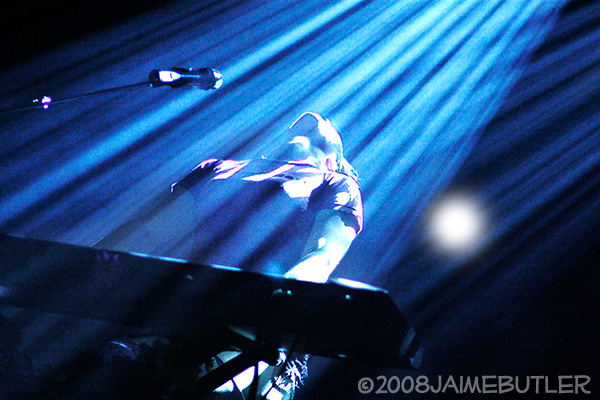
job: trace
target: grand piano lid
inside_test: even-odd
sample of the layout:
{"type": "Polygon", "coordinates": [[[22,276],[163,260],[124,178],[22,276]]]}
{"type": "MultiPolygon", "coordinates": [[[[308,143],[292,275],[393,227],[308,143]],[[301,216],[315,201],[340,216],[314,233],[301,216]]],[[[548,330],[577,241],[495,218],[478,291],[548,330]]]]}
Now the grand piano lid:
{"type": "Polygon", "coordinates": [[[279,347],[293,348],[302,352],[329,357],[345,357],[385,366],[400,368],[418,368],[421,352],[413,329],[385,290],[359,282],[338,278],[326,283],[312,283],[276,276],[170,259],[4,235],[0,234],[0,304],[64,315],[150,329],[164,335],[208,331],[213,334],[220,329],[235,329],[254,339],[279,347]]]}

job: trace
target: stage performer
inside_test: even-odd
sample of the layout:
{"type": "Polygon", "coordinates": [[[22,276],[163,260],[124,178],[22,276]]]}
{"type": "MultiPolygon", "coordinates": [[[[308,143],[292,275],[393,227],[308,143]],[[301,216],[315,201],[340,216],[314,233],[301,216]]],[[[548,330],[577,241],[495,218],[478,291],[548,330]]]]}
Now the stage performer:
{"type": "MultiPolygon", "coordinates": [[[[243,161],[212,159],[203,161],[191,173],[172,185],[172,192],[160,205],[125,225],[94,245],[99,248],[146,253],[151,255],[175,257],[197,262],[230,266],[258,272],[276,274],[295,279],[316,282],[326,282],[363,226],[363,207],[356,172],[344,157],[341,137],[330,121],[312,111],[301,115],[288,129],[283,144],[261,158],[243,161]]],[[[280,382],[278,386],[293,390],[298,382],[280,382]]],[[[231,357],[224,353],[217,357],[221,363],[231,357]]],[[[294,360],[295,365],[301,369],[306,366],[294,360]]]]}
{"type": "Polygon", "coordinates": [[[287,130],[285,143],[270,154],[261,158],[243,161],[210,159],[202,162],[186,177],[172,185],[172,193],[157,207],[123,226],[94,245],[99,248],[127,251],[180,258],[203,263],[231,266],[253,271],[283,274],[288,277],[306,281],[325,282],[343,257],[356,235],[362,228],[363,218],[362,201],[354,170],[344,157],[340,135],[330,122],[317,113],[303,113],[287,130]]]}

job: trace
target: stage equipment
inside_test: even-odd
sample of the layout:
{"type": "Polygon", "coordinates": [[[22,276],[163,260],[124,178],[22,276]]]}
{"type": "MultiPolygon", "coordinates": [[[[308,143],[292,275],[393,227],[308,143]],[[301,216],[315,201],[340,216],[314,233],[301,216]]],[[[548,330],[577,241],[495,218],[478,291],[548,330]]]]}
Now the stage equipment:
{"type": "Polygon", "coordinates": [[[377,365],[411,370],[419,366],[422,350],[418,344],[414,331],[385,290],[358,282],[341,279],[323,283],[314,283],[230,268],[38,240],[0,235],[0,304],[43,313],[61,314],[82,319],[102,321],[119,326],[135,327],[158,337],[192,337],[204,347],[198,352],[210,356],[230,347],[241,350],[241,354],[199,379],[196,390],[200,393],[210,393],[242,371],[262,361],[272,364],[277,362],[280,349],[333,358],[349,358],[377,365]]]}
{"type": "Polygon", "coordinates": [[[173,88],[188,86],[203,90],[210,90],[219,89],[223,83],[223,78],[220,72],[211,68],[202,68],[198,69],[174,67],[168,70],[160,70],[154,69],[150,73],[147,81],[140,82],[96,91],[91,92],[55,100],[51,96],[45,95],[32,101],[33,105],[4,110],[0,110],[0,115],[36,109],[48,109],[50,106],[83,99],[132,89],[147,86],[155,87],[164,86],[169,86],[173,88]]]}
{"type": "Polygon", "coordinates": [[[194,70],[190,68],[188,69],[175,67],[168,70],[151,70],[149,77],[150,82],[153,87],[166,85],[175,88],[187,85],[204,90],[208,90],[219,89],[223,82],[222,75],[219,71],[209,68],[205,68],[194,70]]]}

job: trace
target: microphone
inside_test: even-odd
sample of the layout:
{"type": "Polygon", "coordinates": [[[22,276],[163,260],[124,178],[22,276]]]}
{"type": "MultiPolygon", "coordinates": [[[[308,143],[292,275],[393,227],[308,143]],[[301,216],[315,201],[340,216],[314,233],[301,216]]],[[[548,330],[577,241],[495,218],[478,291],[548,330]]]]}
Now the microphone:
{"type": "Polygon", "coordinates": [[[209,68],[204,68],[198,69],[173,67],[168,70],[152,70],[149,75],[149,80],[152,87],[157,87],[167,85],[173,88],[181,87],[185,85],[189,85],[204,90],[219,89],[223,82],[222,74],[217,70],[209,68]]]}

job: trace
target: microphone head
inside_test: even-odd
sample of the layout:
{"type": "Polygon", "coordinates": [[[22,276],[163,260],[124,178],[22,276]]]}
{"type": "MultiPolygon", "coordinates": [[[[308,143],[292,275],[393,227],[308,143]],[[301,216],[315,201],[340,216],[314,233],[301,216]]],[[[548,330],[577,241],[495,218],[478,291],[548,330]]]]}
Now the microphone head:
{"type": "Polygon", "coordinates": [[[214,69],[210,69],[212,70],[212,74],[215,80],[215,82],[213,86],[213,89],[218,89],[222,86],[223,82],[223,78],[222,73],[214,69]]]}
{"type": "Polygon", "coordinates": [[[174,67],[169,70],[152,70],[149,75],[149,79],[151,86],[155,87],[167,85],[173,88],[189,85],[204,90],[211,90],[220,88],[223,82],[222,74],[217,70],[210,68],[203,68],[195,70],[191,68],[184,68],[174,67]]]}

